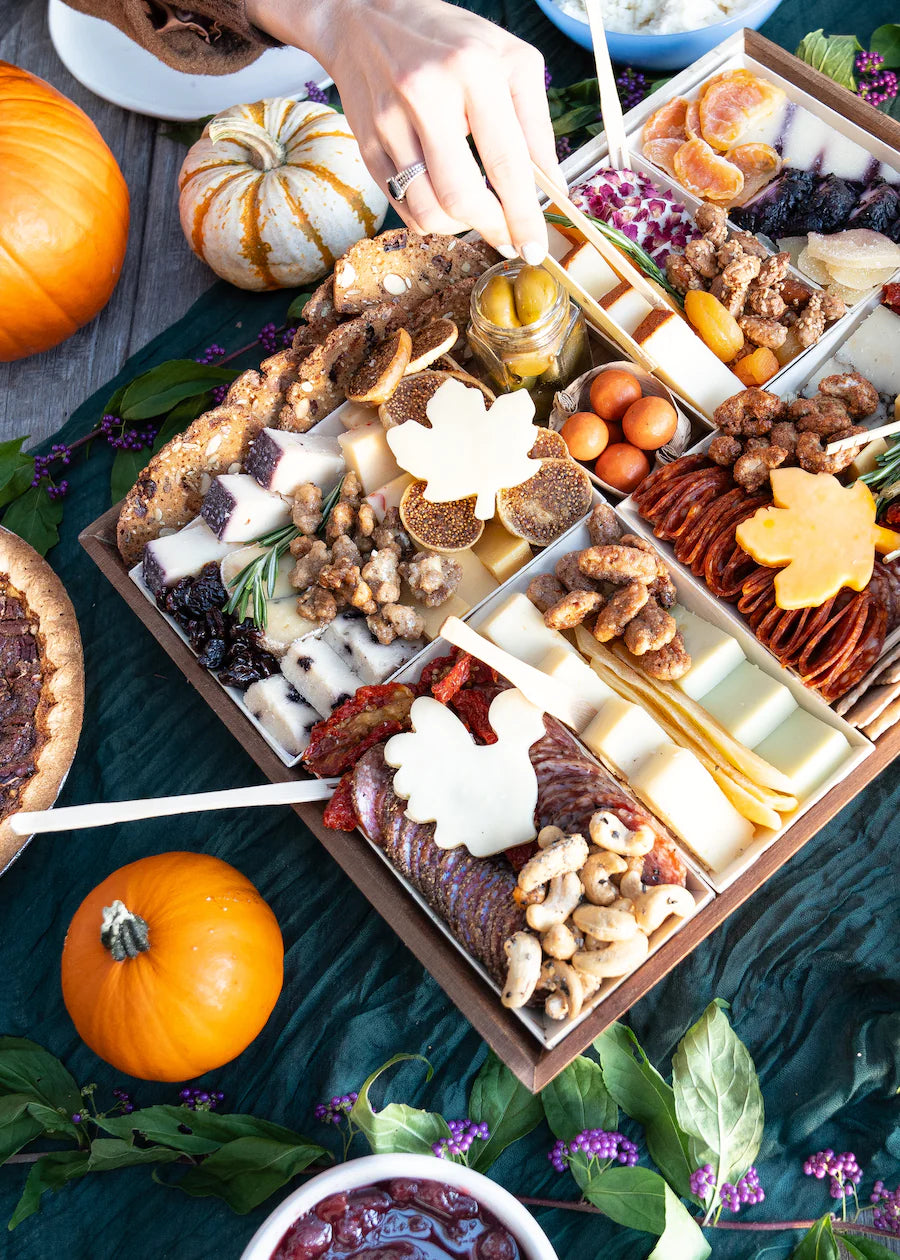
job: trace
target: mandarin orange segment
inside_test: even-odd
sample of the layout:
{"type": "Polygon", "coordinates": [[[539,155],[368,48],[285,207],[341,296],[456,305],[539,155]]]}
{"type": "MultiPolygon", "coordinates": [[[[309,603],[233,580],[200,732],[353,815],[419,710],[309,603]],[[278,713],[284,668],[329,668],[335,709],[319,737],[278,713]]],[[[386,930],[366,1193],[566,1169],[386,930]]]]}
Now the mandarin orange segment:
{"type": "Polygon", "coordinates": [[[685,122],[685,131],[688,139],[702,139],[699,100],[695,99],[690,102],[686,113],[685,122]]]}
{"type": "Polygon", "coordinates": [[[775,149],[765,143],[755,142],[734,147],[725,154],[727,160],[737,166],[744,176],[744,185],[737,204],[744,204],[780,173],[783,165],[782,159],[775,149]]]}
{"type": "Polygon", "coordinates": [[[734,82],[749,82],[757,77],[746,68],[740,67],[731,70],[725,71],[713,76],[700,87],[696,98],[699,103],[711,88],[721,83],[734,82]]]}
{"type": "Polygon", "coordinates": [[[662,138],[646,142],[643,146],[643,155],[646,159],[664,170],[673,178],[677,178],[674,166],[674,155],[685,143],[683,139],[662,138]]]}
{"type": "Polygon", "coordinates": [[[694,139],[682,144],[674,155],[673,164],[676,177],[686,190],[701,198],[719,202],[728,202],[739,196],[743,188],[744,178],[742,172],[723,156],[715,152],[704,140],[694,139]]]}
{"type": "Polygon", "coordinates": [[[771,114],[784,97],[784,93],[774,85],[764,80],[751,76],[749,80],[728,80],[710,86],[700,101],[700,119],[703,138],[714,148],[725,151],[739,143],[741,136],[771,114]]]}
{"type": "Polygon", "coordinates": [[[685,118],[689,102],[683,97],[675,97],[655,111],[647,120],[642,131],[642,143],[662,139],[686,139],[685,118]]]}

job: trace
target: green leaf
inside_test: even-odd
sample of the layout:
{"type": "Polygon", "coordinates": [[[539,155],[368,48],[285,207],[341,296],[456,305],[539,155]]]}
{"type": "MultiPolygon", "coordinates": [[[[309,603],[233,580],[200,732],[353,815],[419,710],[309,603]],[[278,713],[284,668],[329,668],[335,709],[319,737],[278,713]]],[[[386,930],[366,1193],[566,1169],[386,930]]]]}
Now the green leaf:
{"type": "Polygon", "coordinates": [[[201,136],[206,125],[215,115],[210,115],[198,119],[181,122],[162,122],[158,128],[158,133],[188,147],[192,146],[201,136]]]}
{"type": "Polygon", "coordinates": [[[398,1053],[368,1077],[360,1088],[357,1100],[350,1113],[350,1121],[363,1133],[374,1154],[384,1154],[397,1152],[431,1154],[433,1143],[450,1136],[450,1130],[441,1116],[401,1104],[391,1104],[377,1112],[372,1109],[368,1097],[371,1086],[382,1073],[398,1062],[418,1060],[426,1064],[428,1069],[427,1080],[431,1079],[433,1070],[423,1056],[398,1053]]]}
{"type": "Polygon", "coordinates": [[[167,1182],[195,1197],[213,1196],[224,1200],[236,1213],[244,1214],[253,1210],[312,1163],[323,1153],[322,1148],[314,1144],[290,1144],[262,1137],[242,1137],[231,1141],[209,1156],[197,1167],[191,1169],[176,1182],[167,1182]]]}
{"type": "Polygon", "coordinates": [[[833,1225],[833,1231],[841,1244],[855,1260],[896,1260],[897,1253],[884,1246],[873,1238],[858,1234],[851,1236],[841,1231],[840,1222],[836,1222],[836,1229],[833,1225]]]}
{"type": "Polygon", "coordinates": [[[710,1248],[698,1225],[660,1175],[647,1168],[635,1167],[613,1167],[591,1178],[583,1188],[587,1200],[620,1225],[658,1235],[659,1241],[649,1260],[703,1260],[710,1255],[710,1248]]]}
{"type": "Polygon", "coordinates": [[[681,1195],[688,1196],[690,1192],[689,1179],[694,1167],[691,1163],[687,1137],[678,1124],[674,1092],[651,1064],[633,1032],[622,1024],[614,1023],[593,1043],[599,1054],[605,1083],[610,1095],[626,1114],[643,1125],[650,1156],[671,1186],[681,1195]]]}
{"type": "Polygon", "coordinates": [[[125,1167],[147,1164],[170,1163],[181,1158],[180,1152],[164,1147],[137,1147],[127,1141],[115,1138],[97,1138],[92,1141],[87,1171],[92,1172],[112,1171],[125,1167]]]}
{"type": "Polygon", "coordinates": [[[140,375],[125,387],[117,413],[127,420],[139,420],[153,418],[167,413],[180,401],[206,392],[214,385],[232,382],[238,374],[236,370],[201,364],[189,359],[178,359],[165,362],[140,375]]]}
{"type": "Polygon", "coordinates": [[[141,472],[149,461],[150,454],[146,449],[136,450],[119,449],[116,453],[112,464],[110,476],[110,498],[112,505],[120,502],[135,484],[141,472]]]}
{"type": "Polygon", "coordinates": [[[856,54],[864,49],[854,35],[845,35],[825,36],[822,28],[806,35],[797,48],[796,56],[852,92],[857,88],[854,65],[856,54]]]}
{"type": "Polygon", "coordinates": [[[8,1094],[23,1095],[30,1100],[48,1107],[68,1122],[70,1115],[81,1110],[81,1094],[74,1079],[58,1058],[30,1039],[5,1036],[0,1038],[0,1098],[8,1094]]]}
{"type": "Polygon", "coordinates": [[[717,1170],[717,1191],[725,1181],[735,1184],[753,1163],[761,1143],[764,1121],[764,1106],[755,1067],[747,1049],[734,1032],[718,1000],[714,1000],[680,1042],[673,1058],[673,1083],[678,1124],[690,1137],[690,1158],[695,1168],[710,1162],[717,1170]]]}
{"type": "Polygon", "coordinates": [[[155,454],[174,437],[183,432],[192,422],[209,409],[212,401],[207,393],[183,400],[172,409],[160,427],[153,445],[151,454],[155,454]]]}
{"type": "Polygon", "coordinates": [[[4,507],[20,496],[29,488],[34,472],[34,458],[20,450],[27,437],[19,437],[0,443],[0,507],[4,507]]]}
{"type": "Polygon", "coordinates": [[[469,1117],[477,1123],[487,1123],[490,1135],[487,1141],[474,1140],[469,1158],[470,1166],[484,1173],[496,1160],[504,1149],[536,1128],[543,1118],[543,1108],[539,1097],[532,1094],[491,1050],[473,1084],[469,1100],[469,1117]]]}
{"type": "Polygon", "coordinates": [[[108,415],[119,416],[121,403],[128,385],[127,384],[117,388],[108,400],[103,410],[102,415],[108,415]]]}
{"type": "Polygon", "coordinates": [[[21,1197],[8,1224],[8,1229],[12,1230],[40,1209],[42,1196],[47,1191],[57,1191],[69,1181],[85,1175],[89,1171],[90,1154],[86,1151],[60,1151],[42,1156],[31,1168],[21,1197]]]}
{"type": "Polygon", "coordinates": [[[43,1125],[28,1112],[28,1105],[31,1100],[27,1094],[9,1094],[0,1099],[0,1164],[4,1163],[8,1158],[44,1132],[43,1125]]]}
{"type": "Polygon", "coordinates": [[[618,1109],[606,1087],[600,1065],[584,1056],[579,1056],[543,1089],[540,1097],[549,1127],[557,1138],[570,1142],[581,1132],[587,1129],[615,1131],[618,1120],[618,1109]]]}
{"type": "Polygon", "coordinates": [[[554,136],[569,136],[596,120],[598,111],[597,106],[577,106],[553,120],[554,136]]]}
{"type": "Polygon", "coordinates": [[[11,503],[4,513],[2,524],[31,545],[39,554],[44,555],[59,541],[58,527],[63,518],[63,506],[61,501],[51,501],[44,486],[37,486],[29,489],[11,503]]]}
{"type": "Polygon", "coordinates": [[[883,69],[895,69],[900,68],[900,23],[886,23],[875,30],[869,42],[871,50],[878,53],[884,57],[883,69]]]}
{"type": "MultiPolygon", "coordinates": [[[[138,1110],[128,1115],[98,1117],[96,1123],[108,1133],[128,1139],[136,1132],[149,1142],[170,1146],[186,1154],[206,1154],[238,1138],[257,1137],[288,1145],[313,1145],[304,1136],[280,1125],[245,1114],[224,1114],[208,1112],[191,1112],[182,1106],[158,1105],[138,1110]]],[[[318,1151],[324,1156],[328,1153],[320,1146],[318,1151]]]]}
{"type": "Polygon", "coordinates": [[[302,319],[302,312],[304,307],[312,295],[312,291],[305,291],[296,295],[290,304],[286,313],[286,321],[302,319]]]}
{"type": "Polygon", "coordinates": [[[792,1253],[792,1260],[840,1260],[840,1253],[832,1228],[832,1221],[830,1215],[826,1215],[818,1221],[806,1234],[792,1253]]]}

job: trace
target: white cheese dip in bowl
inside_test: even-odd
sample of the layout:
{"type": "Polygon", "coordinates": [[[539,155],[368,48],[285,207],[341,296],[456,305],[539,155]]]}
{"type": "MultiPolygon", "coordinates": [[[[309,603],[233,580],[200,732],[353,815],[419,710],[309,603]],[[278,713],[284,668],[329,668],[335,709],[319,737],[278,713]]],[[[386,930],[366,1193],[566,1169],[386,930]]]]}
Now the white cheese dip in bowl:
{"type": "MultiPolygon", "coordinates": [[[[757,29],[779,8],[780,0],[674,0],[604,0],[603,6],[609,52],[614,62],[659,70],[681,69],[695,61],[742,27],[757,29]]],[[[535,0],[539,7],[554,25],[580,46],[591,49],[591,39],[584,0],[535,0]]]]}

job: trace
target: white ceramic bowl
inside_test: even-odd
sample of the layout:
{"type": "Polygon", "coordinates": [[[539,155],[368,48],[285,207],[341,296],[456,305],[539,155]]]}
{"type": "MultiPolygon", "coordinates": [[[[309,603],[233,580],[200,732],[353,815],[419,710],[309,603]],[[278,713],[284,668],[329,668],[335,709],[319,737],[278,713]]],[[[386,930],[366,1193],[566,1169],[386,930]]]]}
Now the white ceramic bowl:
{"type": "Polygon", "coordinates": [[[448,1184],[471,1195],[507,1228],[517,1241],[524,1260],[559,1260],[543,1231],[525,1207],[507,1191],[487,1177],[467,1167],[426,1155],[393,1154],[360,1158],[346,1162],[316,1176],[291,1194],[276,1208],[254,1235],[242,1254],[241,1260],[268,1260],[293,1222],[330,1194],[371,1185],[379,1181],[402,1177],[436,1181],[448,1184]]]}

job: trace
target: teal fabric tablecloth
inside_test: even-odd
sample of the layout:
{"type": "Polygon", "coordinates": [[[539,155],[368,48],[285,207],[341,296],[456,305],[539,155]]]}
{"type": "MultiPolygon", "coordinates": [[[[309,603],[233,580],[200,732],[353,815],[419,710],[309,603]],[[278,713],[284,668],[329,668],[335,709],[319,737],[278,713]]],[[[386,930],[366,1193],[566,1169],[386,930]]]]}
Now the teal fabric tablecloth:
{"type": "MultiPolygon", "coordinates": [[[[133,1087],[139,1105],[174,1100],[177,1088],[124,1081],[81,1044],[61,1003],[58,962],[66,927],[81,898],[114,868],[148,854],[179,848],[212,852],[246,872],[272,906],[285,933],[285,991],[262,1035],[237,1061],[213,1075],[231,1110],[247,1110],[320,1138],[324,1134],[312,1115],[316,1100],[355,1088],[372,1069],[400,1050],[428,1055],[437,1072],[429,1087],[413,1065],[397,1071],[390,1096],[463,1116],[469,1085],[486,1052],[483,1043],[429,976],[286,808],[143,822],[123,828],[38,838],[0,880],[0,1032],[34,1037],[64,1059],[80,1082],[97,1081],[107,1106],[116,1083],[133,1087]]],[[[890,768],[630,1013],[630,1022],[655,1061],[667,1060],[681,1034],[716,994],[731,1002],[734,1025],[757,1059],[769,1118],[759,1166],[768,1199],[751,1213],[762,1220],[818,1216],[829,1206],[821,1185],[801,1176],[804,1154],[825,1146],[856,1151],[870,1185],[877,1175],[893,1186],[900,1177],[900,968],[897,859],[900,777],[890,768]]],[[[100,448],[73,469],[62,540],[50,557],[75,602],[84,641],[87,694],[82,744],[60,801],[64,804],[254,784],[261,778],[255,767],[80,550],[76,534],[109,505],[109,452],[100,448]]],[[[195,1200],[153,1184],[147,1169],[95,1176],[45,1200],[43,1211],[0,1241],[0,1256],[39,1260],[61,1253],[77,1260],[221,1260],[236,1256],[271,1206],[240,1218],[214,1200],[195,1200]]],[[[198,354],[213,341],[239,347],[262,323],[284,316],[286,297],[247,297],[219,283],[183,320],[129,362],[122,379],[168,357],[198,354]]],[[[763,31],[791,50],[810,27],[856,32],[864,44],[875,26],[898,17],[896,0],[869,0],[856,6],[787,0],[763,31]]],[[[545,1210],[540,1218],[564,1260],[639,1257],[650,1251],[650,1238],[579,1214],[545,1210]]],[[[558,84],[590,74],[590,59],[556,32],[529,0],[479,0],[473,5],[542,47],[558,84]]],[[[495,1165],[492,1175],[520,1194],[575,1198],[574,1184],[554,1173],[545,1159],[551,1136],[543,1128],[495,1165]]],[[[715,1232],[716,1257],[787,1256],[793,1236],[715,1232]]],[[[60,435],[70,441],[96,423],[111,388],[81,406],[60,435]]],[[[7,1221],[24,1182],[25,1168],[0,1169],[0,1216],[7,1221]]]]}

